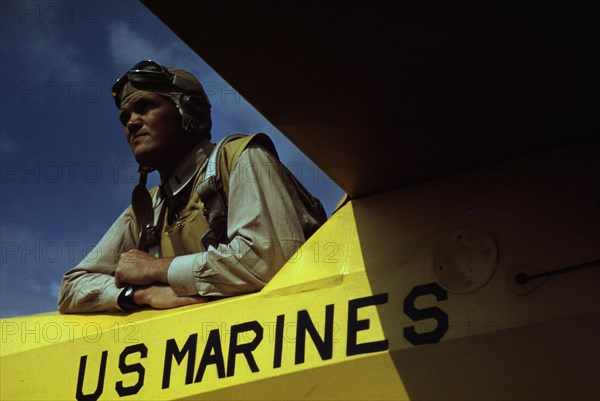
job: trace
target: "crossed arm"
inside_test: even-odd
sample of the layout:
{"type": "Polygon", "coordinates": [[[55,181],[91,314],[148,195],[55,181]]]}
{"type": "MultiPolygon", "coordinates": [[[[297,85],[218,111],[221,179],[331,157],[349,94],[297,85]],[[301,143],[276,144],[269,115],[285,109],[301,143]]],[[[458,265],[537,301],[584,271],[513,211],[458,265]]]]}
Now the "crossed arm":
{"type": "Polygon", "coordinates": [[[135,290],[133,300],[140,305],[147,305],[156,309],[164,309],[206,302],[207,298],[199,296],[178,296],[169,285],[167,272],[170,264],[174,258],[156,258],[145,252],[135,249],[129,251],[121,254],[115,272],[115,283],[117,288],[121,288],[128,284],[134,286],[135,290]]]}

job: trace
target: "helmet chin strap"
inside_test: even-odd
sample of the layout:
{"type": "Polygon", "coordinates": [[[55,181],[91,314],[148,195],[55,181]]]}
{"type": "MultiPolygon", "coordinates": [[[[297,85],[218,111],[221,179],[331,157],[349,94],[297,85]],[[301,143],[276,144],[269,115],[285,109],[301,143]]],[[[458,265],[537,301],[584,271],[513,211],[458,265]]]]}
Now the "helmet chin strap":
{"type": "Polygon", "coordinates": [[[146,180],[147,178],[147,174],[152,173],[150,172],[156,171],[156,169],[151,167],[147,167],[140,165],[139,164],[138,171],[140,174],[140,180],[142,179],[146,180]],[[144,178],[142,178],[142,175],[144,175],[144,178]]]}

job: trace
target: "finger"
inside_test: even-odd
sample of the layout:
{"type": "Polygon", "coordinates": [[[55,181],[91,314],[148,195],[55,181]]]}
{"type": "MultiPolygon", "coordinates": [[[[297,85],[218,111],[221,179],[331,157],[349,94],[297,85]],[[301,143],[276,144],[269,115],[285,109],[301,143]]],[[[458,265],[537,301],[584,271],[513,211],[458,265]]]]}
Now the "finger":
{"type": "Polygon", "coordinates": [[[127,284],[126,283],[123,279],[123,274],[121,269],[117,267],[114,274],[115,278],[115,284],[117,288],[121,288],[125,286],[127,284]]]}

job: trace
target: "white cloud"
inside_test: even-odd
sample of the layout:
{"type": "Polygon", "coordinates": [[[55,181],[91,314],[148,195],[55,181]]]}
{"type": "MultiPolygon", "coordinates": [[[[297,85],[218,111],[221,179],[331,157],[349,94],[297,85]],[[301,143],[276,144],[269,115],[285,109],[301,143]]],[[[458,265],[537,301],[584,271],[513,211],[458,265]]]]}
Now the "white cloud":
{"type": "Polygon", "coordinates": [[[27,1],[18,4],[20,13],[8,15],[2,29],[2,51],[8,51],[14,54],[19,63],[27,74],[22,75],[32,77],[38,82],[58,81],[67,82],[82,82],[85,78],[84,69],[81,62],[83,53],[76,43],[78,39],[61,35],[61,24],[52,21],[47,18],[41,18],[40,11],[46,9],[44,5],[53,3],[36,1],[27,1]]]}
{"type": "Polygon", "coordinates": [[[160,53],[151,42],[150,40],[146,39],[125,24],[114,23],[110,26],[109,33],[109,39],[108,43],[110,55],[115,66],[122,69],[125,66],[129,66],[140,60],[153,57],[161,58],[156,54],[160,53]]]}
{"type": "MultiPolygon", "coordinates": [[[[130,67],[140,60],[151,59],[164,64],[171,65],[175,59],[180,66],[183,61],[189,62],[190,58],[183,56],[187,53],[194,53],[175,37],[174,40],[168,41],[166,45],[163,40],[155,40],[159,35],[147,30],[141,30],[142,26],[122,23],[113,23],[109,28],[109,38],[108,43],[109,49],[109,53],[112,57],[112,61],[117,68],[121,69],[130,67]]],[[[160,26],[156,26],[157,31],[161,29],[167,29],[160,26]]]]}

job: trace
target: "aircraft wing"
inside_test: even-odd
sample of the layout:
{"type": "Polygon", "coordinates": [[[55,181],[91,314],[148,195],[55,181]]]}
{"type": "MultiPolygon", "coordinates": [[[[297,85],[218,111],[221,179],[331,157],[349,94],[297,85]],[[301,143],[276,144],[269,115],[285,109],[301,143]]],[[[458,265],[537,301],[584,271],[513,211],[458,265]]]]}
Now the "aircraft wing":
{"type": "Polygon", "coordinates": [[[370,3],[290,1],[202,2],[194,12],[186,13],[186,2],[146,1],[142,2],[353,198],[385,191],[529,153],[539,149],[597,139],[598,130],[594,115],[598,107],[598,59],[594,44],[600,38],[596,25],[597,5],[534,5],[397,2],[386,1],[370,3]]]}

